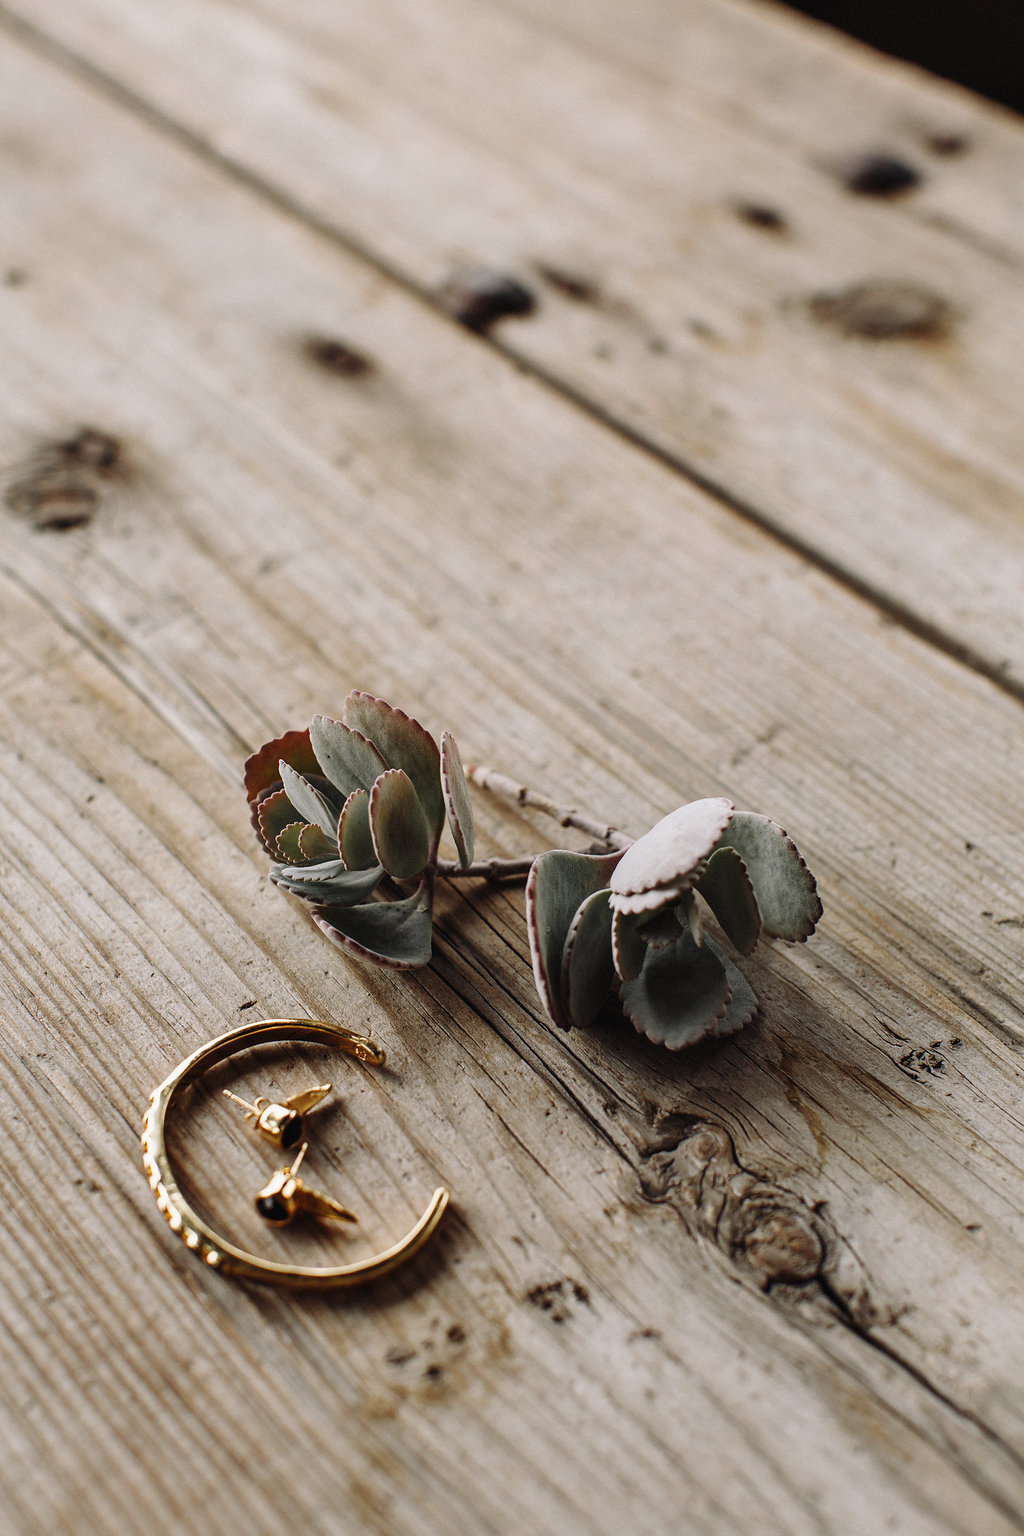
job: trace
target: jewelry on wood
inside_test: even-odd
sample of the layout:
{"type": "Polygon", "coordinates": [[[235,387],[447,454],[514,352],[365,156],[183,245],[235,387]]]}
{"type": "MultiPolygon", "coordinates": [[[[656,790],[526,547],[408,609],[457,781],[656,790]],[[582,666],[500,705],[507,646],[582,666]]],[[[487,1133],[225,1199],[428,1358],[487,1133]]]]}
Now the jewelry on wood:
{"type": "Polygon", "coordinates": [[[277,1171],[255,1198],[256,1211],[268,1224],[280,1227],[287,1225],[297,1216],[308,1215],[321,1219],[332,1219],[356,1222],[359,1218],[352,1212],[321,1192],[306,1185],[298,1175],[298,1170],[308,1149],[308,1143],[304,1143],[291,1165],[277,1171]]]}
{"type": "MultiPolygon", "coordinates": [[[[380,1254],[344,1265],[327,1267],[288,1265],[250,1254],[220,1236],[192,1209],[178,1185],[165,1146],[166,1119],[179,1093],[208,1069],[243,1050],[264,1043],[294,1040],[331,1045],[369,1065],[382,1066],[386,1053],[369,1037],[323,1020],[294,1018],[250,1022],[219,1036],[184,1059],[152,1093],[142,1132],[142,1161],[158,1205],[173,1231],[211,1268],[232,1277],[291,1288],[320,1289],[357,1285],[381,1278],[413,1256],[433,1234],[449,1202],[450,1192],[442,1186],[435,1190],[423,1215],[405,1236],[380,1254]]],[[[295,1177],[302,1153],[286,1172],[303,1195],[334,1206],[327,1198],[307,1189],[295,1177]]],[[[337,1207],[331,1214],[335,1216],[345,1208],[337,1207]]]]}
{"type": "Polygon", "coordinates": [[[255,1131],[283,1150],[290,1150],[303,1140],[305,1115],[331,1092],[333,1084],[323,1084],[288,1098],[283,1104],[269,1101],[263,1096],[250,1103],[227,1089],[223,1090],[224,1095],[244,1109],[246,1120],[252,1120],[255,1131]]]}

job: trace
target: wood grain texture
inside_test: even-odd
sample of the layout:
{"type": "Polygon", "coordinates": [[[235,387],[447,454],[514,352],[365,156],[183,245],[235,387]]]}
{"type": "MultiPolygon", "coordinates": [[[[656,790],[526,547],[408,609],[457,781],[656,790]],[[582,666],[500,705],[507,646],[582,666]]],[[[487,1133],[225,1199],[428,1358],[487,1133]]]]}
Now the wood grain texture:
{"type": "MultiPolygon", "coordinates": [[[[912,636],[372,270],[57,68],[6,41],[0,135],[6,157],[8,282],[0,291],[4,346],[1,460],[14,504],[0,522],[0,882],[7,1192],[2,1261],[4,1490],[18,1536],[67,1529],[237,1532],[303,1525],[319,1532],[650,1532],[907,1533],[1020,1531],[1024,1494],[1023,1352],[1014,1299],[1022,1245],[1020,1082],[1024,814],[1018,789],[1024,722],[1012,699],[912,636]],[[465,750],[639,831],[685,797],[724,792],[788,825],[819,875],[828,917],[819,938],[750,967],[765,1004],[760,1025],[718,1048],[669,1059],[609,1016],[591,1033],[565,1036],[546,1025],[531,983],[520,890],[452,889],[442,905],[435,961],[409,978],[347,965],[267,881],[239,792],[241,758],[269,734],[337,705],[350,685],[364,685],[457,734],[465,750]],[[292,1054],[231,1079],[240,1092],[337,1076],[343,1106],[327,1119],[311,1174],[365,1217],[353,1254],[403,1230],[438,1180],[451,1185],[458,1209],[434,1249],[373,1294],[338,1300],[253,1293],[204,1272],[162,1227],[138,1163],[137,1129],[150,1087],[188,1050],[252,1010],[322,1014],[371,1027],[390,1052],[385,1075],[292,1054]],[[335,339],[367,360],[353,376],[324,366],[308,338],[335,339]],[[65,532],[33,526],[32,512],[76,502],[90,520],[65,532]],[[111,464],[81,446],[84,427],[117,445],[111,464]]],[[[216,1094],[217,1078],[179,1131],[184,1173],[218,1218],[255,1241],[245,1204],[270,1164],[216,1094]]],[[[484,852],[543,846],[543,829],[478,801],[484,852]]],[[[312,1232],[292,1252],[325,1251],[312,1232]]]]}
{"type": "MultiPolygon", "coordinates": [[[[689,38],[687,10],[664,48],[665,8],[644,0],[630,49],[620,50],[605,6],[595,10],[595,43],[586,38],[588,7],[574,6],[554,25],[530,10],[457,0],[324,6],[321,0],[176,0],[161,8],[107,0],[28,0],[13,11],[219,158],[415,287],[434,293],[453,269],[476,263],[525,278],[541,300],[531,316],[501,325],[501,346],[724,498],[991,676],[1024,695],[1024,649],[1018,615],[1024,574],[1024,464],[1016,405],[1024,382],[1017,337],[1023,311],[1019,250],[914,213],[914,202],[854,197],[819,160],[841,150],[842,92],[831,136],[810,111],[802,142],[764,118],[728,109],[714,92],[689,89],[703,52],[682,71],[673,64],[689,38]],[[777,211],[782,229],[759,228],[740,213],[746,205],[777,211]],[[905,323],[911,334],[876,334],[905,323]]],[[[973,139],[985,143],[998,118],[1001,171],[993,170],[991,204],[1022,164],[1024,129],[953,92],[973,139]]],[[[888,104],[878,126],[894,120],[897,80],[906,77],[905,120],[916,122],[929,89],[941,114],[951,93],[895,66],[881,72],[888,104]]],[[[711,58],[741,54],[743,11],[731,8],[711,58]]],[[[972,156],[931,171],[955,203],[972,156]]],[[[753,60],[763,51],[756,26],[743,46],[753,60]]],[[[739,95],[738,66],[724,77],[730,100],[739,95]]],[[[698,7],[707,38],[714,8],[698,7]]]]}

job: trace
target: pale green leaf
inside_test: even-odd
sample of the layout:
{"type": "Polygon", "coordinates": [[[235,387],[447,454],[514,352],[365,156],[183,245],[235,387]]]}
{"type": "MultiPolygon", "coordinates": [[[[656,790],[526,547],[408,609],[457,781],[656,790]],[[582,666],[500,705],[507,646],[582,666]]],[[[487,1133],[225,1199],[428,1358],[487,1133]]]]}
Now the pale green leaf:
{"type": "Polygon", "coordinates": [[[562,963],[561,996],[565,1015],[574,1026],[585,1027],[592,1023],[608,999],[613,973],[611,946],[611,912],[607,888],[598,891],[585,899],[577,910],[565,941],[562,963]]]}
{"type": "Polygon", "coordinates": [[[316,825],[334,842],[337,825],[337,814],[325,797],[304,775],[298,772],[282,759],[278,764],[285,793],[297,812],[307,821],[316,825]]]}
{"type": "MultiPolygon", "coordinates": [[[[282,789],[265,796],[256,806],[256,815],[261,839],[271,856],[278,857],[278,837],[288,827],[296,823],[296,812],[286,793],[282,789]]],[[[297,833],[295,858],[300,857],[297,848],[297,833]]]]}
{"type": "Polygon", "coordinates": [[[721,838],[721,845],[733,848],[742,859],[759,908],[765,933],[792,941],[804,941],[813,931],[823,912],[815,881],[790,837],[777,823],[760,814],[737,812],[731,819],[721,838]]]}
{"type": "Polygon", "coordinates": [[[369,800],[369,822],[376,858],[393,877],[400,880],[412,878],[421,873],[430,855],[430,833],[420,799],[409,776],[402,769],[389,769],[378,777],[371,790],[369,800]]]}
{"type": "Polygon", "coordinates": [[[732,802],[721,797],[696,800],[680,807],[665,817],[626,850],[613,876],[611,887],[614,898],[635,896],[669,886],[684,890],[717,843],[733,812],[732,802]]]}
{"type": "Polygon", "coordinates": [[[727,936],[741,954],[750,954],[756,946],[761,932],[761,918],[753,887],[742,859],[734,848],[722,845],[710,858],[704,872],[696,883],[696,889],[707,903],[727,936]]]}
{"type": "Polygon", "coordinates": [[[710,945],[698,946],[687,933],[674,944],[658,950],[648,948],[639,976],[622,984],[621,997],[623,1009],[637,1030],[651,1040],[675,1051],[695,1043],[714,1033],[717,1022],[725,1017],[733,993],[723,962],[710,945]]]}
{"type": "Polygon", "coordinates": [[[295,821],[284,827],[276,839],[275,855],[290,865],[301,865],[307,862],[302,851],[302,834],[309,829],[310,823],[295,821]]]}
{"type": "Polygon", "coordinates": [[[354,904],[366,900],[383,878],[383,871],[379,865],[368,870],[348,871],[340,860],[334,859],[318,865],[295,867],[278,865],[271,869],[270,878],[279,887],[305,900],[342,905],[354,904]]]}
{"type": "Polygon", "coordinates": [[[396,969],[411,969],[427,964],[431,955],[431,906],[423,890],[406,899],[392,902],[384,901],[343,908],[331,906],[315,908],[312,914],[314,921],[332,941],[356,957],[396,969]]]}
{"type": "Polygon", "coordinates": [[[466,868],[472,863],[474,851],[474,821],[471,800],[458,746],[451,734],[445,730],[441,737],[440,751],[441,757],[441,783],[446,806],[449,826],[457,849],[461,867],[466,868]]]}
{"type": "Polygon", "coordinates": [[[347,868],[353,870],[369,868],[377,862],[369,821],[369,811],[370,799],[367,791],[361,789],[353,792],[346,801],[339,820],[338,835],[338,850],[347,868]]]}
{"type": "Polygon", "coordinates": [[[299,846],[302,858],[309,863],[317,863],[337,856],[336,840],[327,836],[318,824],[308,824],[300,831],[299,846]]]}
{"type": "Polygon", "coordinates": [[[344,711],[345,722],[373,742],[389,767],[403,770],[412,782],[420,799],[432,841],[439,836],[445,817],[445,807],[440,778],[440,757],[436,742],[423,726],[400,710],[367,693],[354,691],[347,696],[344,711]]]}
{"type": "Polygon", "coordinates": [[[706,937],[704,941],[706,947],[710,948],[722,964],[732,990],[732,997],[724,1015],[716,1021],[712,1033],[716,1037],[724,1037],[735,1033],[754,1018],[758,1008],[758,1000],[750,984],[731,958],[710,938],[706,937]]]}
{"type": "Polygon", "coordinates": [[[310,727],[310,740],[317,759],[324,773],[330,781],[346,798],[356,789],[362,788],[368,791],[377,777],[388,765],[374,745],[362,735],[345,724],[322,715],[315,715],[310,727]]]}
{"type": "Polygon", "coordinates": [[[535,982],[542,1003],[553,1022],[563,1028],[569,1028],[571,1022],[562,1001],[562,964],[565,942],[577,910],[588,896],[607,887],[610,876],[621,854],[585,855],[563,850],[554,850],[541,854],[534,862],[527,882],[526,912],[535,982]]]}

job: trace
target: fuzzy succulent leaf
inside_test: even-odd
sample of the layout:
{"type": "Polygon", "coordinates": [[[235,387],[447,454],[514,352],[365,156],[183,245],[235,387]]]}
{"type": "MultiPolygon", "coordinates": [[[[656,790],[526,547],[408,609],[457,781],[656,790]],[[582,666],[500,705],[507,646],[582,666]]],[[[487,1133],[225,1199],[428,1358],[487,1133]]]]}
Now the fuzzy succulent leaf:
{"type": "Polygon", "coordinates": [[[310,742],[309,729],[291,731],[266,744],[248,758],[244,766],[244,778],[247,800],[253,812],[254,827],[259,831],[255,816],[255,807],[270,791],[280,788],[279,762],[283,759],[299,772],[306,774],[321,772],[310,742]]]}
{"type": "Polygon", "coordinates": [[[307,777],[293,769],[283,758],[278,765],[284,791],[294,808],[303,819],[318,826],[333,843],[336,836],[337,813],[325,797],[307,777]]]}
{"type": "Polygon", "coordinates": [[[621,981],[631,981],[639,975],[646,955],[646,946],[641,933],[641,919],[612,907],[611,949],[614,969],[621,981]]]}
{"type": "Polygon", "coordinates": [[[295,867],[279,865],[271,868],[270,877],[273,883],[292,894],[305,900],[342,905],[352,905],[367,900],[385,875],[379,864],[368,870],[348,871],[340,860],[332,859],[318,865],[295,867]]]}
{"type": "Polygon", "coordinates": [[[466,868],[472,863],[474,852],[474,817],[468,787],[460,753],[455,738],[447,731],[443,731],[440,744],[441,784],[447,811],[448,822],[457,850],[461,867],[466,868]]]}
{"type": "Polygon", "coordinates": [[[622,910],[646,910],[637,903],[645,894],[671,888],[675,895],[688,888],[723,833],[733,813],[733,803],[722,796],[694,801],[680,807],[663,818],[625,851],[612,878],[612,905],[622,910]]]}
{"type": "Polygon", "coordinates": [[[446,816],[440,778],[440,755],[436,742],[420,723],[400,710],[367,693],[353,691],[347,697],[344,709],[344,722],[374,743],[388,767],[403,770],[412,782],[420,799],[432,841],[439,836],[446,816]]]}
{"type": "Polygon", "coordinates": [[[713,853],[696,885],[697,890],[711,909],[726,935],[741,954],[750,954],[756,946],[761,933],[761,917],[753,887],[742,858],[734,848],[724,844],[713,853]]]}
{"type": "Polygon", "coordinates": [[[540,855],[533,863],[526,887],[526,912],[535,982],[543,1006],[554,1023],[567,1030],[571,1023],[562,1000],[562,965],[565,942],[578,909],[589,896],[607,887],[611,875],[621,855],[586,855],[564,850],[553,850],[540,855]]]}
{"type": "Polygon", "coordinates": [[[321,770],[346,799],[355,790],[361,788],[368,791],[377,777],[388,765],[376,747],[364,736],[344,723],[322,715],[315,715],[311,724],[309,734],[321,770]]]}
{"type": "Polygon", "coordinates": [[[383,901],[349,907],[325,906],[314,909],[312,915],[315,922],[332,941],[356,957],[395,969],[413,969],[425,964],[430,960],[432,916],[429,894],[422,888],[411,897],[397,901],[383,901]]]}
{"type": "Polygon", "coordinates": [[[715,1033],[718,1022],[726,1017],[733,993],[723,960],[710,943],[699,947],[687,931],[675,944],[659,949],[648,948],[639,975],[621,985],[621,998],[624,1011],[638,1031],[654,1042],[676,1051],[715,1033]]]}
{"type": "Polygon", "coordinates": [[[609,890],[605,888],[594,893],[582,902],[573,919],[565,942],[562,961],[561,996],[564,1011],[572,1026],[583,1027],[591,1025],[608,999],[613,976],[611,945],[611,909],[609,903],[609,890]]]}
{"type": "Polygon", "coordinates": [[[308,824],[301,829],[299,837],[299,848],[302,859],[309,864],[319,863],[337,856],[335,840],[325,834],[320,825],[308,824]]]}
{"type": "Polygon", "coordinates": [[[369,796],[369,822],[376,857],[390,875],[399,880],[411,879],[421,873],[430,855],[430,834],[421,801],[411,780],[402,769],[388,769],[375,782],[369,796]]]}
{"type": "Polygon", "coordinates": [[[650,891],[627,895],[618,895],[613,891],[610,900],[614,911],[633,917],[648,915],[674,905],[680,900],[684,893],[683,887],[670,885],[656,888],[650,891]]]}
{"type": "Polygon", "coordinates": [[[680,910],[683,901],[675,905],[667,907],[655,913],[652,917],[645,919],[641,918],[638,930],[640,936],[645,945],[654,949],[662,948],[676,942],[689,927],[689,914],[684,915],[681,920],[680,910]]]}
{"type": "Polygon", "coordinates": [[[738,812],[731,819],[721,838],[722,845],[733,848],[742,860],[755,895],[765,933],[791,941],[803,941],[812,934],[823,911],[814,879],[794,843],[782,827],[769,818],[756,813],[738,812]]]}
{"type": "Polygon", "coordinates": [[[730,957],[710,938],[705,938],[704,943],[716,956],[722,964],[732,990],[732,997],[723,1016],[717,1020],[711,1033],[716,1037],[724,1037],[734,1034],[753,1019],[758,1009],[757,997],[746,978],[730,957]]]}
{"type": "Polygon", "coordinates": [[[368,869],[377,863],[369,821],[370,796],[366,790],[358,789],[350,795],[343,806],[338,827],[338,851],[348,870],[368,869]]]}
{"type": "Polygon", "coordinates": [[[308,862],[304,856],[302,846],[302,836],[310,827],[310,823],[295,821],[284,827],[277,837],[275,855],[289,865],[301,865],[308,862]]]}
{"type": "MultiPolygon", "coordinates": [[[[278,838],[285,829],[297,822],[296,811],[282,788],[265,796],[255,807],[255,824],[265,848],[275,858],[282,856],[278,848],[278,838]]],[[[296,858],[301,857],[296,847],[296,858]]]]}

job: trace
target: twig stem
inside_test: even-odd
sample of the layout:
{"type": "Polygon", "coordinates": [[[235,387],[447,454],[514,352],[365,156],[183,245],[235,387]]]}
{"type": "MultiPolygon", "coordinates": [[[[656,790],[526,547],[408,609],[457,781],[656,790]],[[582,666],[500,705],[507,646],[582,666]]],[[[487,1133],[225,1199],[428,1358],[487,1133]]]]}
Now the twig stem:
{"type": "Polygon", "coordinates": [[[591,836],[604,845],[623,850],[631,846],[633,840],[618,829],[574,809],[560,806],[547,796],[518,783],[505,774],[486,766],[474,766],[467,769],[467,777],[479,787],[523,807],[539,810],[565,827],[573,827],[591,836]]]}
{"type": "Polygon", "coordinates": [[[455,860],[438,860],[436,868],[438,876],[447,879],[470,878],[482,878],[494,880],[528,875],[536,856],[530,855],[516,858],[494,858],[476,861],[464,868],[455,860]]]}

